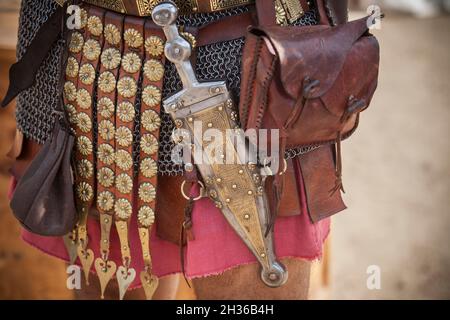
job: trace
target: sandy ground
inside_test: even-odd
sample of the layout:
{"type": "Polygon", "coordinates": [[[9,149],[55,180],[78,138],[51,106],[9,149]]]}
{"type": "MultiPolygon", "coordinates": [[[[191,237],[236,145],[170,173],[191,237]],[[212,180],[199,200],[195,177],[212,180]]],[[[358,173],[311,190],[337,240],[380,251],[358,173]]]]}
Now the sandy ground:
{"type": "Polygon", "coordinates": [[[338,215],[333,219],[331,297],[339,299],[369,299],[384,298],[415,299],[450,298],[450,211],[449,207],[450,185],[449,175],[450,171],[449,125],[450,115],[450,20],[449,16],[426,20],[417,20],[404,16],[387,15],[380,30],[374,31],[381,44],[382,51],[379,89],[370,108],[362,116],[360,129],[344,146],[344,181],[347,193],[345,197],[349,209],[344,213],[338,215]],[[381,290],[368,290],[366,284],[366,271],[369,265],[378,265],[381,271],[381,290]]]}
{"type": "MultiPolygon", "coordinates": [[[[382,59],[379,89],[370,108],[363,114],[360,129],[344,146],[344,181],[347,192],[345,198],[349,209],[333,218],[333,230],[331,238],[331,288],[323,297],[338,299],[408,299],[450,298],[450,252],[448,247],[450,242],[449,178],[450,168],[449,132],[450,72],[450,17],[444,17],[427,20],[417,20],[404,16],[389,15],[382,25],[382,29],[375,32],[381,43],[382,59]],[[381,290],[368,290],[366,284],[367,268],[372,265],[380,266],[381,274],[381,290]]],[[[9,279],[15,275],[6,271],[11,262],[26,264],[33,259],[40,259],[39,264],[53,265],[61,269],[63,265],[10,238],[13,233],[17,236],[17,227],[5,229],[14,222],[6,207],[6,163],[3,155],[8,148],[3,142],[9,140],[14,129],[9,125],[0,132],[2,156],[0,160],[1,171],[1,213],[5,228],[2,233],[13,244],[5,250],[5,239],[1,240],[0,257],[0,275],[9,279]]],[[[61,286],[55,287],[38,277],[33,280],[37,288],[34,297],[63,297],[68,295],[61,286]]],[[[18,281],[8,297],[24,297],[20,290],[26,292],[26,286],[17,289],[18,281]]],[[[0,112],[2,120],[12,118],[12,111],[0,112]]],[[[65,277],[64,271],[60,270],[57,277],[65,277]]]]}

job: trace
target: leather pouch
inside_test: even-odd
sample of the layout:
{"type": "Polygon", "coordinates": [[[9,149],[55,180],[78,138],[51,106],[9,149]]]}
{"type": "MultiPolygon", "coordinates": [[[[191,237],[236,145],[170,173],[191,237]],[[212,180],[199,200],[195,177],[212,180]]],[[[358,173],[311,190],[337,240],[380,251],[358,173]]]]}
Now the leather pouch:
{"type": "Polygon", "coordinates": [[[242,125],[246,128],[280,129],[286,148],[334,143],[351,135],[357,127],[360,113],[369,105],[377,85],[379,58],[379,47],[376,38],[368,32],[367,19],[365,18],[337,26],[321,25],[302,27],[262,26],[251,28],[248,33],[244,50],[240,110],[242,125]]]}
{"type": "Polygon", "coordinates": [[[61,236],[66,234],[72,230],[75,225],[77,218],[74,202],[71,162],[71,155],[74,142],[74,138],[68,131],[63,129],[57,120],[52,135],[43,146],[19,181],[16,188],[10,205],[15,216],[27,230],[33,233],[45,236],[61,236]]]}

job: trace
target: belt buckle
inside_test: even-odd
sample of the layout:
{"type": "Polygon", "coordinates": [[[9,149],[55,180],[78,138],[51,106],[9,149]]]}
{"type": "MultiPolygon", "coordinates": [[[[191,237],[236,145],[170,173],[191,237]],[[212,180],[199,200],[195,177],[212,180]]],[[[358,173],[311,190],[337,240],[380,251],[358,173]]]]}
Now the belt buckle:
{"type": "Polygon", "coordinates": [[[299,0],[275,0],[276,15],[277,23],[281,25],[286,25],[294,22],[304,15],[304,10],[299,0]]]}

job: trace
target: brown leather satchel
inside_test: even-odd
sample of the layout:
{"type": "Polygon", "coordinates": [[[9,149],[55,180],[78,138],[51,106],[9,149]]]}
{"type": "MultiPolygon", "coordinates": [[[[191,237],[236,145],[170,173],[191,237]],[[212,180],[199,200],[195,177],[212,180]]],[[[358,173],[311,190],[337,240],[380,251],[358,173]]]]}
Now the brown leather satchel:
{"type": "MultiPolygon", "coordinates": [[[[376,38],[369,33],[366,18],[344,24],[334,27],[328,24],[304,27],[281,27],[274,24],[272,1],[260,0],[257,4],[260,26],[249,29],[244,50],[240,110],[241,124],[246,128],[280,129],[283,144],[286,148],[324,144],[337,142],[351,135],[358,125],[359,113],[369,105],[377,85],[379,58],[379,47],[376,38]]],[[[323,1],[317,1],[320,13],[324,12],[323,1]]],[[[321,19],[321,23],[325,23],[329,19],[321,19]]]]}
{"type": "MultiPolygon", "coordinates": [[[[244,129],[276,129],[280,131],[279,140],[280,160],[284,156],[285,150],[289,148],[336,144],[335,185],[329,191],[330,199],[340,190],[344,191],[342,181],[341,140],[347,138],[356,130],[359,120],[359,113],[368,107],[377,86],[379,59],[379,46],[375,37],[370,34],[366,18],[332,27],[326,12],[325,0],[316,0],[320,19],[320,25],[301,27],[292,26],[282,27],[276,25],[275,12],[272,0],[259,0],[256,4],[259,26],[249,28],[243,53],[241,95],[239,110],[241,123],[244,129]]],[[[273,194],[272,226],[283,193],[285,176],[277,175],[272,184],[273,194]]]]}

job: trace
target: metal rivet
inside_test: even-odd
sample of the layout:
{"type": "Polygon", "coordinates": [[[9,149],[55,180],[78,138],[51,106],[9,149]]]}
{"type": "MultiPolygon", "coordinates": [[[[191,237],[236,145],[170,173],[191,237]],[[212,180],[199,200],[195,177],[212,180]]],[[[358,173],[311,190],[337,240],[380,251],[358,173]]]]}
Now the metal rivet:
{"type": "Polygon", "coordinates": [[[232,187],[233,189],[237,189],[237,185],[235,184],[233,184],[232,187]]]}
{"type": "Polygon", "coordinates": [[[258,194],[261,195],[263,194],[264,190],[265,189],[261,186],[260,185],[257,189],[258,194]]]}
{"type": "Polygon", "coordinates": [[[247,195],[252,195],[253,193],[252,189],[251,191],[250,189],[247,193],[249,194],[247,195]]]}
{"type": "Polygon", "coordinates": [[[207,124],[208,128],[212,128],[213,126],[213,124],[211,122],[207,124]]]}
{"type": "Polygon", "coordinates": [[[244,217],[245,220],[249,220],[250,219],[250,215],[249,214],[245,214],[244,217]]]}
{"type": "Polygon", "coordinates": [[[175,124],[177,128],[181,128],[183,125],[183,121],[179,119],[176,119],[175,122],[175,124]]]}
{"type": "Polygon", "coordinates": [[[244,172],[242,169],[238,171],[239,174],[243,174],[244,172]]]}
{"type": "Polygon", "coordinates": [[[231,201],[230,197],[229,199],[228,197],[225,201],[228,203],[232,202],[231,201]]]}
{"type": "Polygon", "coordinates": [[[216,181],[217,183],[221,183],[222,181],[222,179],[221,178],[217,178],[216,181]]]}
{"type": "Polygon", "coordinates": [[[189,122],[193,122],[193,118],[191,117],[189,117],[188,120],[189,122]]]}
{"type": "Polygon", "coordinates": [[[266,255],[265,253],[261,253],[260,255],[263,259],[264,257],[265,259],[266,255]]]}
{"type": "Polygon", "coordinates": [[[194,169],[194,167],[192,163],[186,163],[184,167],[185,169],[185,171],[190,172],[192,172],[194,169]]]}

